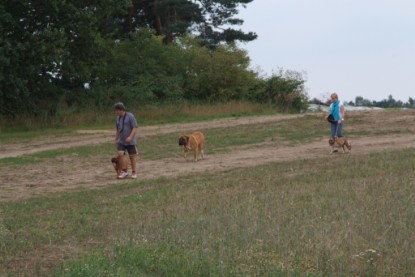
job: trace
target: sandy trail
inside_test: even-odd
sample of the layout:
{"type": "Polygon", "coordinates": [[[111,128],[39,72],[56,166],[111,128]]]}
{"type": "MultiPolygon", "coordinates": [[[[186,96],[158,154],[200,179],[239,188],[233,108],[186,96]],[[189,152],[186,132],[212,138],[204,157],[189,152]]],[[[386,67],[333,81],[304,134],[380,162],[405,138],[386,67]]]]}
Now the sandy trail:
{"type": "MultiPolygon", "coordinates": [[[[106,159],[83,159],[74,154],[59,157],[38,163],[15,166],[0,166],[0,201],[10,201],[48,194],[81,189],[91,189],[133,181],[132,179],[117,180],[111,165],[106,159]]],[[[283,162],[304,159],[326,158],[331,159],[344,154],[337,154],[329,155],[329,149],[326,139],[319,139],[312,142],[294,145],[280,144],[269,145],[265,144],[236,147],[229,153],[209,155],[207,150],[206,159],[195,163],[191,161],[187,162],[181,157],[179,148],[176,156],[167,159],[155,160],[145,160],[139,157],[138,164],[138,180],[147,180],[163,176],[169,177],[208,172],[215,172],[238,168],[250,167],[275,162],[283,162]]],[[[401,134],[395,135],[372,136],[353,139],[353,150],[349,157],[386,150],[401,149],[415,146],[415,128],[412,123],[415,116],[414,111],[405,111],[397,113],[377,112],[371,112],[351,113],[358,119],[363,118],[364,125],[358,128],[371,128],[375,126],[387,134],[391,130],[402,130],[401,134]]],[[[15,157],[25,154],[51,150],[103,143],[111,143],[114,138],[114,130],[82,130],[77,133],[59,137],[50,137],[35,139],[29,143],[0,144],[0,158],[15,157]]],[[[202,122],[145,126],[139,128],[138,137],[143,138],[159,134],[170,134],[178,135],[191,130],[215,128],[223,128],[249,124],[260,124],[304,117],[308,114],[299,115],[284,115],[262,116],[224,119],[202,122]]],[[[349,131],[356,127],[348,126],[349,131]]]]}
{"type": "MultiPolygon", "coordinates": [[[[326,141],[320,140],[293,146],[271,146],[236,149],[230,153],[222,154],[207,155],[205,159],[196,163],[191,161],[186,161],[178,155],[173,158],[151,161],[139,159],[139,165],[138,180],[152,179],[164,176],[169,177],[199,173],[216,172],[237,168],[250,167],[275,162],[281,162],[320,158],[332,159],[339,155],[359,155],[386,150],[401,149],[405,147],[415,147],[415,135],[397,136],[388,136],[367,137],[354,140],[352,154],[335,154],[329,155],[329,149],[326,141]]],[[[19,171],[10,170],[6,167],[0,167],[0,175],[2,180],[0,186],[0,201],[9,201],[65,191],[97,188],[132,181],[133,179],[117,180],[110,164],[105,161],[99,161],[93,165],[84,160],[80,160],[75,156],[65,156],[46,163],[19,166],[19,171]]]]}

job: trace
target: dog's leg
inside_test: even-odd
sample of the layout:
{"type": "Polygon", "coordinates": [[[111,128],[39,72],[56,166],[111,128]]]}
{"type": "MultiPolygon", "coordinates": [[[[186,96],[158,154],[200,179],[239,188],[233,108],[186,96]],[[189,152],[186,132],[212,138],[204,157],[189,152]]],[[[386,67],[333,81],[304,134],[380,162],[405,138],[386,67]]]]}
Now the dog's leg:
{"type": "Polygon", "coordinates": [[[116,164],[113,164],[113,166],[115,170],[117,176],[118,178],[118,169],[116,164]]]}
{"type": "Polygon", "coordinates": [[[118,162],[114,164],[113,162],[113,164],[116,174],[117,179],[118,177],[119,176],[121,172],[121,168],[119,162],[118,162]]]}
{"type": "Polygon", "coordinates": [[[112,164],[113,167],[117,175],[117,178],[119,174],[118,173],[118,169],[119,167],[117,162],[113,161],[112,164]]]}
{"type": "Polygon", "coordinates": [[[187,150],[184,145],[183,150],[183,156],[186,161],[187,159],[187,150]]]}
{"type": "Polygon", "coordinates": [[[347,147],[349,151],[350,153],[351,151],[352,146],[350,141],[348,141],[346,147],[347,145],[347,147]]]}
{"type": "Polygon", "coordinates": [[[199,144],[198,149],[198,154],[200,155],[198,155],[200,159],[203,159],[203,148],[202,144],[199,144]]]}
{"type": "Polygon", "coordinates": [[[118,164],[120,172],[122,169],[125,172],[129,171],[128,170],[128,165],[126,160],[124,151],[118,151],[118,159],[119,163],[118,164]]]}
{"type": "Polygon", "coordinates": [[[194,162],[197,162],[198,148],[199,147],[195,147],[194,152],[194,162]]]}

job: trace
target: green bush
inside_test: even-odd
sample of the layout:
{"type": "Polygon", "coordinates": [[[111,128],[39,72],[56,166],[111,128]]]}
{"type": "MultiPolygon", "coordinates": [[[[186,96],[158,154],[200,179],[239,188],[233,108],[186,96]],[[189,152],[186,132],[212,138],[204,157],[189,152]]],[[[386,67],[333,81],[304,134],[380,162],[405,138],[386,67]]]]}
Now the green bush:
{"type": "Polygon", "coordinates": [[[293,71],[281,71],[264,80],[259,90],[258,97],[260,102],[274,104],[281,110],[285,112],[293,111],[298,112],[304,111],[307,107],[308,97],[305,91],[304,85],[305,81],[301,73],[293,71]]]}

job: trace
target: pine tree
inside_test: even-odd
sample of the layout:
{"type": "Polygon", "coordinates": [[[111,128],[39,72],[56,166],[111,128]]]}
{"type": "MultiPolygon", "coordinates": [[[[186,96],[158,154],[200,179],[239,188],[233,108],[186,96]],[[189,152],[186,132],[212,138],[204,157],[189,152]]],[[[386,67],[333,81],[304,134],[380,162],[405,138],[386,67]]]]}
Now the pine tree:
{"type": "Polygon", "coordinates": [[[252,32],[245,33],[241,30],[236,30],[229,26],[241,25],[243,20],[233,17],[239,13],[238,8],[243,7],[254,0],[195,0],[191,1],[187,0],[133,0],[132,5],[128,12],[128,17],[126,21],[126,30],[130,32],[135,31],[137,28],[148,27],[155,29],[155,34],[164,37],[163,41],[167,44],[171,42],[175,37],[179,37],[191,33],[201,38],[205,45],[213,48],[222,42],[231,43],[237,41],[251,41],[257,38],[256,34],[252,32]]]}

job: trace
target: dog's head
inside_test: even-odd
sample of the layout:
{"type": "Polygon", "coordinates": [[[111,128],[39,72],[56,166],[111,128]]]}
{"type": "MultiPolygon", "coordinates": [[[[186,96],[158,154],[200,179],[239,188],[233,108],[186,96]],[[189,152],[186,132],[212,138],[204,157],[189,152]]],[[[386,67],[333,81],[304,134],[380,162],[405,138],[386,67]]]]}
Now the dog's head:
{"type": "Polygon", "coordinates": [[[328,142],[330,146],[333,146],[335,142],[335,139],[334,138],[330,138],[328,142]]]}
{"type": "Polygon", "coordinates": [[[182,134],[179,138],[179,146],[184,146],[184,147],[188,144],[189,138],[189,136],[183,135],[182,134]]]}
{"type": "Polygon", "coordinates": [[[346,139],[345,140],[345,145],[349,151],[350,150],[351,150],[352,147],[351,142],[346,139]]]}
{"type": "Polygon", "coordinates": [[[117,165],[119,161],[118,162],[118,157],[113,157],[112,159],[111,157],[111,162],[114,168],[116,168],[117,165]]]}

